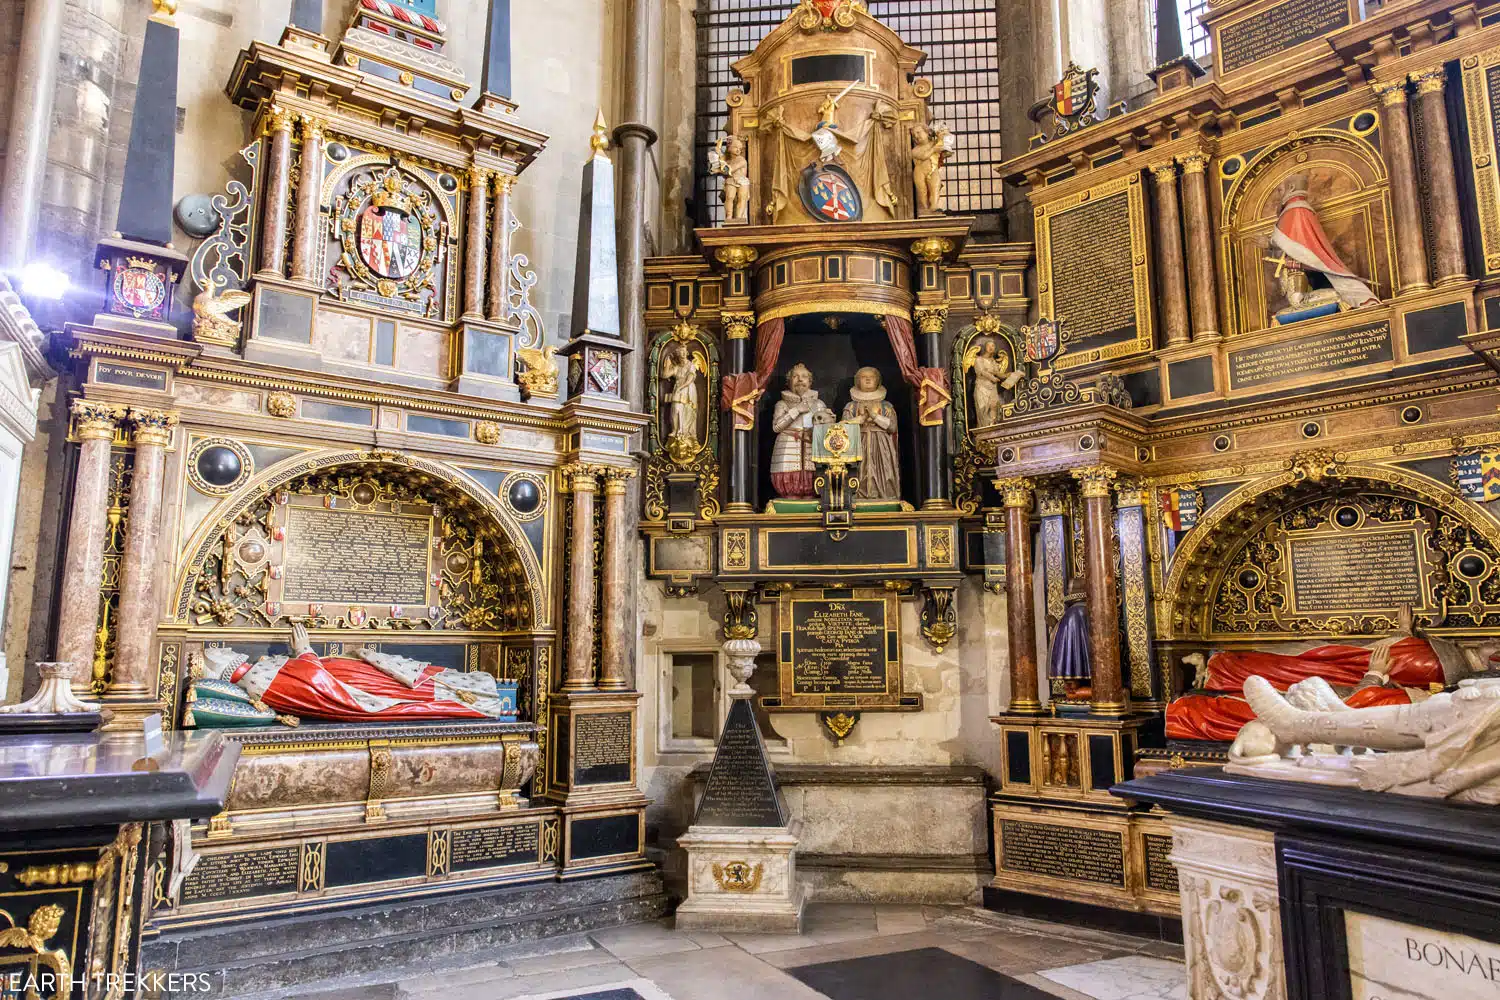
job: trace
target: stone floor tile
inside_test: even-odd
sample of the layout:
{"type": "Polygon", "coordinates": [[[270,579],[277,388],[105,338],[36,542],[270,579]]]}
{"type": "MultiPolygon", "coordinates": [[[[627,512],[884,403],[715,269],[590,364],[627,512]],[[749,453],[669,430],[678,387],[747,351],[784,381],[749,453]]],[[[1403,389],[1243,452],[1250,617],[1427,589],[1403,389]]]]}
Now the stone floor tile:
{"type": "Polygon", "coordinates": [[[587,947],[564,950],[551,954],[516,960],[507,963],[508,967],[518,976],[527,976],[550,972],[559,972],[613,962],[617,959],[607,950],[591,944],[587,947]]]}
{"type": "Polygon", "coordinates": [[[819,944],[806,934],[738,934],[732,933],[726,936],[732,944],[751,955],[810,948],[819,944]]]}
{"type": "Polygon", "coordinates": [[[1016,976],[1018,981],[1028,984],[1064,1000],[1094,1000],[1094,998],[1047,979],[1035,973],[1016,976]]]}
{"type": "Polygon", "coordinates": [[[804,912],[804,926],[829,926],[843,924],[862,924],[874,927],[876,908],[874,904],[855,904],[827,903],[809,905],[804,912]]]}
{"type": "Polygon", "coordinates": [[[767,952],[757,956],[760,960],[779,968],[788,969],[803,965],[865,957],[920,948],[941,946],[945,940],[942,936],[927,932],[870,937],[833,944],[817,944],[793,950],[767,952]]]}
{"type": "Polygon", "coordinates": [[[685,935],[704,949],[732,946],[730,942],[726,937],[710,931],[694,930],[674,932],[685,935]]]}
{"type": "Polygon", "coordinates": [[[623,962],[612,962],[561,972],[551,972],[524,976],[449,992],[439,992],[426,997],[412,997],[411,1000],[508,1000],[540,994],[551,994],[574,990],[582,992],[591,987],[600,987],[633,979],[637,977],[623,962]]]}
{"type": "Polygon", "coordinates": [[[655,983],[674,1000],[824,1000],[828,999],[782,971],[737,948],[727,949],[720,948],[631,960],[628,964],[637,974],[655,983]]]}
{"type": "MultiPolygon", "coordinates": [[[[633,994],[643,1000],[674,1000],[655,984],[647,980],[640,978],[593,987],[582,987],[583,995],[612,994],[633,994]]],[[[559,991],[525,996],[516,1000],[570,1000],[578,995],[579,988],[573,987],[559,991]]]]}
{"type": "Polygon", "coordinates": [[[396,996],[396,983],[388,983],[375,986],[355,987],[315,993],[297,994],[287,997],[286,1000],[393,1000],[396,996]]]}
{"type": "Polygon", "coordinates": [[[1187,976],[1184,964],[1141,955],[1129,955],[1111,959],[1038,971],[1040,976],[1099,1000],[1188,1000],[1187,976]]]}
{"type": "Polygon", "coordinates": [[[515,975],[508,966],[497,963],[486,964],[458,969],[441,969],[400,980],[392,985],[398,989],[419,992],[435,989],[439,985],[460,987],[475,983],[488,983],[509,978],[515,975]]]}
{"type": "Polygon", "coordinates": [[[591,933],[590,937],[599,946],[618,958],[623,959],[698,950],[702,947],[688,934],[675,931],[658,922],[610,928],[591,933]]]}
{"type": "Polygon", "coordinates": [[[883,935],[905,934],[922,932],[928,930],[928,920],[920,907],[907,907],[881,906],[876,909],[876,929],[878,934],[883,935]]]}
{"type": "Polygon", "coordinates": [[[1110,952],[1032,936],[1014,936],[1001,933],[979,938],[962,939],[951,938],[942,945],[945,949],[1010,975],[1016,975],[1058,967],[1060,963],[1081,964],[1117,956],[1119,952],[1110,952]]]}

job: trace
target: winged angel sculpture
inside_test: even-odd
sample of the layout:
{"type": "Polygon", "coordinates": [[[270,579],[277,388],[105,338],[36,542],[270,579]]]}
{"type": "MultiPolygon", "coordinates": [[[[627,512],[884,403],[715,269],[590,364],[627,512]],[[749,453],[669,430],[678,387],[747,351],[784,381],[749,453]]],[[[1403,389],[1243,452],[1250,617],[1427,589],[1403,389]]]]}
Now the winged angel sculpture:
{"type": "Polygon", "coordinates": [[[974,376],[972,395],[975,427],[989,426],[998,423],[1001,405],[1000,391],[1013,389],[1022,377],[1022,372],[1014,370],[1009,350],[1003,349],[995,338],[978,338],[965,350],[962,360],[962,370],[966,373],[972,371],[974,376]]]}

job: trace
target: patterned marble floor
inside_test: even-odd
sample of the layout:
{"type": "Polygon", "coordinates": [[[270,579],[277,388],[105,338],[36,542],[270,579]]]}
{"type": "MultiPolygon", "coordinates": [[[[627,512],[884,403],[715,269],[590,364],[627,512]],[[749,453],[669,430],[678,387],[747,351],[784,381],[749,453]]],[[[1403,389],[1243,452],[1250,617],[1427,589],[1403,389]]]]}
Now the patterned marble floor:
{"type": "Polygon", "coordinates": [[[296,995],[286,1000],[778,1000],[902,1000],[924,996],[964,1000],[1188,1000],[1181,948],[1122,936],[965,908],[826,904],[809,907],[801,937],[676,931],[669,920],[606,930],[550,943],[546,951],[384,982],[370,981],[296,995]]]}

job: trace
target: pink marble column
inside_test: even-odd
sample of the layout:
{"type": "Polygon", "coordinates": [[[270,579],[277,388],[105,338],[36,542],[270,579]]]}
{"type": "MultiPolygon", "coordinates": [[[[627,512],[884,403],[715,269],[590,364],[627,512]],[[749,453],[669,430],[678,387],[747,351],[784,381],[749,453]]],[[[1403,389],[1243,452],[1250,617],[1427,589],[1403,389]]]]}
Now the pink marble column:
{"type": "Polygon", "coordinates": [[[465,241],[464,272],[464,317],[477,319],[484,315],[485,267],[485,219],[488,200],[489,172],[473,166],[469,173],[469,195],[465,241]]]}
{"type": "Polygon", "coordinates": [[[567,619],[567,651],[563,691],[589,690],[594,688],[592,659],[596,626],[594,529],[598,466],[574,465],[563,471],[570,481],[573,508],[569,558],[569,599],[567,619]]]}
{"type": "Polygon", "coordinates": [[[1415,157],[1409,119],[1406,77],[1396,81],[1375,87],[1384,108],[1385,121],[1381,133],[1381,143],[1390,174],[1393,212],[1396,229],[1400,292],[1430,289],[1427,271],[1428,261],[1415,157]]]}
{"type": "Polygon", "coordinates": [[[626,674],[627,651],[625,645],[633,635],[634,609],[627,606],[626,556],[627,546],[633,544],[627,517],[626,500],[627,482],[635,474],[633,469],[611,468],[604,472],[603,608],[600,620],[604,629],[602,640],[599,688],[603,690],[626,690],[629,686],[626,674]]]}
{"type": "Polygon", "coordinates": [[[1190,343],[1180,214],[1177,187],[1177,165],[1170,161],[1151,167],[1157,190],[1156,207],[1157,259],[1160,270],[1163,320],[1168,345],[1190,343]]]}
{"type": "Polygon", "coordinates": [[[1187,266],[1192,334],[1192,340],[1218,337],[1216,274],[1214,260],[1214,238],[1206,176],[1208,157],[1201,153],[1190,153],[1177,158],[1182,167],[1182,205],[1188,240],[1187,266]]]}
{"type": "Polygon", "coordinates": [[[1019,477],[996,481],[996,490],[1002,495],[1005,507],[1007,548],[1007,637],[1009,650],[1010,686],[1009,712],[1020,714],[1040,714],[1038,662],[1036,642],[1030,519],[1033,497],[1031,480],[1019,477]]]}
{"type": "Polygon", "coordinates": [[[496,174],[495,179],[496,192],[493,207],[492,233],[490,248],[487,311],[488,319],[493,322],[504,322],[508,307],[506,291],[509,286],[506,270],[510,267],[511,245],[511,234],[509,222],[512,191],[517,178],[512,175],[496,174]]]}
{"type": "Polygon", "coordinates": [[[1467,273],[1460,216],[1462,209],[1457,189],[1453,151],[1444,96],[1445,66],[1441,65],[1410,75],[1416,85],[1423,128],[1429,185],[1427,210],[1432,223],[1435,267],[1435,283],[1438,287],[1467,280],[1467,273]]]}
{"type": "Polygon", "coordinates": [[[265,127],[270,139],[267,163],[266,189],[263,204],[262,231],[260,250],[260,274],[281,277],[285,272],[285,247],[287,206],[291,155],[291,131],[295,113],[274,105],[266,116],[265,127]]]}
{"type": "Polygon", "coordinates": [[[166,411],[133,409],[129,415],[135,426],[135,455],[124,549],[120,573],[120,591],[114,671],[107,693],[111,699],[144,700],[154,696],[152,653],[158,618],[154,588],[159,541],[164,479],[164,458],[178,415],[166,411]]]}
{"type": "Polygon", "coordinates": [[[82,696],[92,695],[91,676],[99,618],[105,536],[107,530],[110,451],[120,410],[111,405],[80,399],[72,403],[74,431],[80,446],[59,602],[58,629],[55,660],[71,664],[73,691],[82,696]]]}
{"type": "Polygon", "coordinates": [[[322,179],[322,166],[324,155],[324,123],[315,117],[305,114],[300,116],[302,140],[295,208],[295,225],[293,240],[291,276],[293,280],[320,283],[313,272],[315,266],[322,179]]]}

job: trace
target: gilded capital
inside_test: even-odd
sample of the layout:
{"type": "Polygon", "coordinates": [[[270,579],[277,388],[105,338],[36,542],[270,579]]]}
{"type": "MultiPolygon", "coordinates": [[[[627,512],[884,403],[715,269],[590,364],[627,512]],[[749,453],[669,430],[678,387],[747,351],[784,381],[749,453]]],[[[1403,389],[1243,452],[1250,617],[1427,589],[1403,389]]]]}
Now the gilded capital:
{"type": "Polygon", "coordinates": [[[75,435],[80,440],[100,439],[108,440],[113,439],[116,425],[123,415],[122,409],[111,405],[83,399],[76,399],[71,406],[75,435]]]}
{"type": "Polygon", "coordinates": [[[1428,69],[1411,73],[1409,78],[1416,86],[1418,95],[1434,93],[1440,94],[1444,91],[1445,79],[1445,72],[1442,64],[1428,69]]]}
{"type": "Polygon", "coordinates": [[[307,113],[302,113],[297,116],[301,126],[301,134],[304,141],[316,139],[321,140],[326,123],[322,119],[307,113]]]}
{"type": "Polygon", "coordinates": [[[1177,162],[1181,164],[1184,174],[1188,175],[1205,173],[1210,158],[1204,153],[1195,152],[1177,157],[1177,162]]]}
{"type": "Polygon", "coordinates": [[[1122,508],[1142,507],[1146,505],[1148,496],[1148,491],[1144,484],[1137,480],[1127,478],[1120,481],[1115,485],[1118,506],[1122,508]]]}
{"type": "Polygon", "coordinates": [[[1373,89],[1380,99],[1383,106],[1389,107],[1404,104],[1407,98],[1407,79],[1403,77],[1402,79],[1382,84],[1372,84],[1373,89]]]}
{"type": "Polygon", "coordinates": [[[1072,469],[1071,474],[1080,484],[1080,494],[1086,498],[1109,498],[1113,483],[1119,474],[1117,470],[1103,466],[1091,466],[1091,467],[1072,469]]]}
{"type": "Polygon", "coordinates": [[[563,480],[569,491],[575,494],[587,493],[592,494],[598,491],[598,476],[601,471],[600,467],[583,463],[576,463],[562,467],[561,471],[563,480]]]}
{"type": "Polygon", "coordinates": [[[755,314],[751,311],[726,311],[721,312],[721,320],[726,338],[730,340],[749,339],[755,327],[755,314]]]}
{"type": "Polygon", "coordinates": [[[1032,505],[1032,492],[1034,485],[1032,480],[1022,477],[1011,477],[1013,478],[998,479],[995,484],[997,492],[1001,494],[1005,507],[1029,510],[1032,505]]]}
{"type": "Polygon", "coordinates": [[[749,267],[758,257],[758,250],[752,247],[741,245],[732,245],[718,248],[715,254],[717,260],[731,270],[739,270],[749,267]]]}
{"type": "Polygon", "coordinates": [[[952,240],[944,237],[929,236],[913,242],[910,249],[914,256],[926,263],[937,263],[954,250],[954,244],[952,240]]]}
{"type": "Polygon", "coordinates": [[[134,425],[134,440],[137,445],[152,445],[164,447],[171,441],[172,428],[178,423],[178,414],[171,411],[132,408],[129,412],[129,419],[134,425]]]}
{"type": "Polygon", "coordinates": [[[491,171],[476,165],[471,165],[469,169],[468,174],[471,190],[477,191],[481,191],[486,189],[489,178],[491,175],[491,171]]]}
{"type": "Polygon", "coordinates": [[[1055,487],[1041,491],[1038,497],[1039,514],[1043,517],[1065,516],[1068,512],[1068,495],[1065,490],[1055,487]]]}
{"type": "Polygon", "coordinates": [[[278,132],[290,132],[297,117],[294,111],[280,105],[273,104],[268,111],[264,124],[264,129],[267,133],[278,132]]]}
{"type": "Polygon", "coordinates": [[[1175,182],[1177,175],[1177,165],[1175,161],[1168,161],[1160,164],[1153,164],[1149,168],[1157,184],[1163,186],[1175,182]]]}
{"type": "Polygon", "coordinates": [[[949,307],[946,305],[917,306],[914,310],[913,316],[919,332],[923,334],[939,334],[943,332],[946,324],[949,307]]]}
{"type": "Polygon", "coordinates": [[[517,175],[495,173],[494,177],[496,193],[503,196],[508,195],[512,192],[518,179],[517,175]]]}
{"type": "Polygon", "coordinates": [[[621,496],[625,494],[628,482],[636,474],[634,468],[614,467],[606,467],[601,470],[603,479],[603,491],[606,496],[614,495],[621,496]]]}

